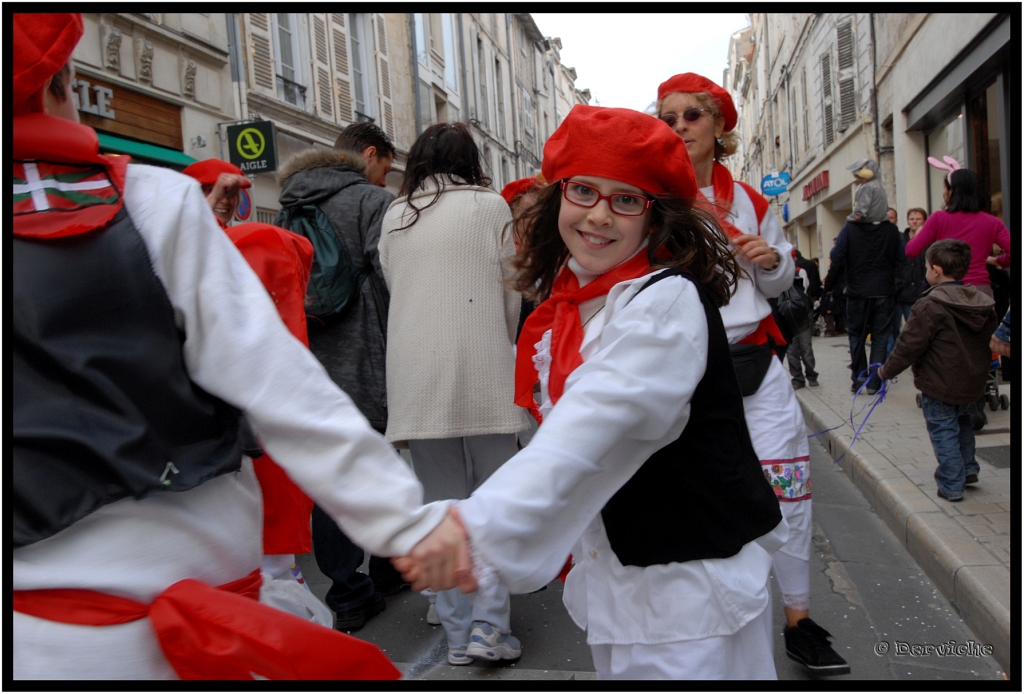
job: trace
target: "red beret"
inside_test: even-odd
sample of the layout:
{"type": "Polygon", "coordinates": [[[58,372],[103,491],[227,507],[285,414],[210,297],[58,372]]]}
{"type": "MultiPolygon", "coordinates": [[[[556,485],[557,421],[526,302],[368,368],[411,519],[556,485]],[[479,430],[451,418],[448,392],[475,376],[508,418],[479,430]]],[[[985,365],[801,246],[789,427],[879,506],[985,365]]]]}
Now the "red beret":
{"type": "Polygon", "coordinates": [[[515,180],[511,182],[502,189],[501,194],[510,207],[517,198],[531,190],[540,189],[543,185],[534,177],[529,177],[515,180]]]}
{"type": "MultiPolygon", "coordinates": [[[[193,163],[182,171],[185,175],[191,176],[203,185],[214,185],[222,173],[234,174],[244,177],[244,173],[236,166],[229,162],[214,158],[193,163]]],[[[241,188],[249,188],[253,183],[245,178],[240,185],[241,188]]]]}
{"type": "Polygon", "coordinates": [[[542,171],[545,181],[554,182],[576,175],[587,175],[612,179],[632,185],[654,194],[672,194],[682,198],[694,198],[698,191],[693,168],[683,140],[666,124],[658,118],[629,109],[576,105],[545,144],[542,171]]]}
{"type": "Polygon", "coordinates": [[[42,89],[47,79],[56,74],[68,61],[84,30],[81,14],[13,14],[14,110],[14,116],[43,111],[42,89]]]}
{"type": "Polygon", "coordinates": [[[727,91],[714,82],[695,73],[682,73],[668,79],[659,86],[657,97],[659,101],[671,93],[677,92],[686,93],[700,93],[705,92],[709,94],[724,118],[726,132],[733,130],[737,123],[737,114],[735,106],[731,97],[727,91]]]}

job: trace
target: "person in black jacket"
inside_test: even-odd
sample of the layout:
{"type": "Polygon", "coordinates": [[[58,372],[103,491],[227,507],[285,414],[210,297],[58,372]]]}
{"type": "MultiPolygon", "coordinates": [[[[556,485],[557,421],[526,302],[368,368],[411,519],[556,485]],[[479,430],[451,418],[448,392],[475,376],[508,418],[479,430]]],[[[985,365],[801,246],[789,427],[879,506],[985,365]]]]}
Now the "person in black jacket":
{"type": "Polygon", "coordinates": [[[802,269],[806,272],[808,279],[808,285],[804,288],[806,292],[811,298],[816,300],[820,298],[822,294],[822,284],[819,270],[817,264],[811,260],[803,256],[799,250],[794,250],[795,256],[795,263],[798,268],[802,269]]]}
{"type": "MultiPolygon", "coordinates": [[[[896,305],[893,315],[892,328],[886,351],[891,352],[900,331],[902,324],[910,315],[911,307],[928,287],[925,277],[924,254],[916,258],[908,260],[901,265],[897,272],[896,281],[896,305]]],[[[908,227],[901,234],[903,241],[904,248],[922,226],[927,218],[927,212],[921,208],[913,208],[907,211],[907,219],[908,227]]]]}
{"type": "Polygon", "coordinates": [[[880,386],[880,382],[874,373],[878,365],[885,361],[896,296],[895,278],[897,267],[906,260],[903,240],[897,227],[886,220],[875,224],[859,221],[848,221],[839,234],[836,244],[830,254],[832,266],[825,282],[825,291],[832,291],[838,275],[845,275],[847,297],[846,312],[848,333],[850,342],[852,391],[857,392],[867,379],[867,393],[874,394],[880,386]],[[865,347],[869,333],[871,337],[870,362],[866,360],[865,347]],[[872,364],[876,366],[870,370],[866,379],[861,377],[872,364]]]}

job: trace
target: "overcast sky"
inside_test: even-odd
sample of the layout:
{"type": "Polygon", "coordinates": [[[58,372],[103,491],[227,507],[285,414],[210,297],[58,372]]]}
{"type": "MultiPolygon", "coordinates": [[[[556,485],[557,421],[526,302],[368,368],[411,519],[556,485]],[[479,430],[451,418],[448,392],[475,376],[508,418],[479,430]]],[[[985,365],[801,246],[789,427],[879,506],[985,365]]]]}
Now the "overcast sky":
{"type": "MultiPolygon", "coordinates": [[[[570,14],[531,13],[542,34],[548,37],[560,37],[563,47],[560,52],[563,65],[577,69],[577,89],[590,89],[593,105],[628,108],[643,111],[655,100],[658,85],[672,75],[683,72],[697,72],[720,84],[725,67],[730,36],[749,25],[745,14],[646,14],[642,13],[570,14]]],[[[591,9],[601,6],[591,4],[591,9]]]]}

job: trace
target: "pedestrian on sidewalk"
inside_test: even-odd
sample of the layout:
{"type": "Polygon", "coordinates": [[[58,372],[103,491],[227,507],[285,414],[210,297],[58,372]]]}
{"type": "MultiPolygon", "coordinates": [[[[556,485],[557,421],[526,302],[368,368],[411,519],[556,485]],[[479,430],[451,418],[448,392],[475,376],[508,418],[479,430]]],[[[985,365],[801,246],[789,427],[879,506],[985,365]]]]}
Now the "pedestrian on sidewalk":
{"type": "Polygon", "coordinates": [[[975,287],[964,285],[963,281],[971,262],[971,247],[964,241],[948,239],[933,243],[926,253],[926,278],[931,287],[915,305],[892,353],[877,373],[881,379],[892,379],[909,366],[913,368],[915,386],[921,391],[922,410],[938,464],[935,474],[939,497],[955,503],[962,499],[965,485],[977,483],[980,468],[975,458],[975,439],[969,407],[982,397],[987,383],[991,358],[989,342],[998,323],[993,300],[975,287]]]}
{"type": "Polygon", "coordinates": [[[872,160],[861,160],[850,166],[858,183],[858,204],[847,219],[830,254],[832,264],[825,282],[825,291],[832,291],[839,275],[846,277],[846,316],[851,358],[851,391],[856,393],[863,385],[869,394],[876,393],[881,383],[873,371],[885,360],[895,304],[895,278],[897,269],[906,257],[898,228],[887,219],[885,193],[877,176],[877,163],[872,160]],[[870,335],[870,360],[866,355],[866,346],[870,335]],[[862,195],[860,189],[870,189],[862,195]]]}
{"type": "Polygon", "coordinates": [[[711,214],[694,200],[699,193],[684,143],[661,122],[637,111],[576,105],[546,143],[542,171],[549,184],[530,213],[515,286],[537,298],[546,297],[526,322],[518,345],[515,399],[543,421],[532,442],[459,506],[480,562],[476,573],[486,591],[486,576],[493,570],[516,592],[531,592],[555,578],[571,551],[575,562],[566,579],[563,600],[577,626],[586,629],[598,679],[774,679],[769,574],[773,554],[788,536],[777,500],[762,473],[744,421],[742,397],[731,363],[727,334],[717,307],[727,301],[740,270],[732,248],[711,214]]]}
{"type": "Polygon", "coordinates": [[[1006,227],[999,218],[987,212],[989,201],[985,199],[978,176],[974,171],[961,168],[953,157],[946,157],[948,163],[944,166],[934,158],[928,158],[933,167],[948,170],[948,174],[943,178],[945,209],[937,211],[930,216],[918,234],[907,243],[906,256],[913,258],[922,254],[935,241],[950,238],[963,240],[970,245],[972,254],[970,267],[963,279],[965,284],[975,286],[988,295],[994,297],[987,267],[990,261],[999,267],[1010,268],[1011,237],[1006,227]],[[993,245],[997,245],[1004,251],[1000,256],[992,257],[993,245]]]}
{"type": "Polygon", "coordinates": [[[735,182],[722,160],[736,151],[738,144],[736,109],[728,92],[710,80],[690,72],[671,77],[658,88],[658,114],[686,144],[702,195],[713,209],[726,238],[730,239],[743,272],[727,305],[720,309],[733,354],[735,368],[743,387],[745,420],[764,474],[772,484],[790,528],[790,541],[775,554],[773,570],[786,606],[787,624],[785,634],[788,654],[818,675],[849,673],[848,665],[828,643],[828,633],[809,618],[809,566],[812,516],[810,456],[803,413],[783,364],[774,358],[752,362],[761,368],[750,370],[749,348],[767,350],[778,331],[767,301],[791,287],[795,271],[792,249],[766,199],[745,183],[735,182]]]}
{"type": "MultiPolygon", "coordinates": [[[[170,169],[130,163],[130,157],[101,155],[95,130],[80,124],[74,100],[72,53],[84,30],[81,14],[13,14],[12,154],[15,177],[12,233],[13,336],[12,663],[14,679],[196,679],[400,677],[378,648],[260,603],[261,496],[250,458],[242,454],[238,440],[239,413],[245,413],[266,452],[361,543],[384,555],[406,554],[434,528],[455,523],[442,504],[422,505],[422,488],[399,456],[371,428],[282,322],[268,293],[220,227],[196,181],[170,169]]],[[[455,524],[452,544],[426,570],[425,584],[440,588],[452,585],[457,553],[466,551],[455,524]]]]}
{"type": "MultiPolygon", "coordinates": [[[[807,273],[802,267],[797,266],[793,286],[781,294],[777,301],[777,311],[788,324],[791,337],[789,347],[786,352],[793,389],[798,390],[808,385],[815,387],[819,386],[812,343],[812,332],[815,314],[812,300],[804,288],[811,283],[807,273]]],[[[793,250],[795,261],[797,252],[793,250]]]]}
{"type": "MultiPolygon", "coordinates": [[[[520,307],[520,295],[503,284],[513,271],[507,263],[515,254],[510,206],[491,188],[481,166],[479,150],[465,123],[438,123],[426,129],[411,147],[399,198],[390,206],[384,218],[379,249],[382,268],[391,294],[387,349],[388,439],[398,446],[408,446],[414,471],[423,484],[425,499],[464,499],[518,451],[517,434],[527,428],[525,411],[514,404],[514,342],[520,307]]],[[[454,589],[436,595],[435,610],[446,632],[450,665],[468,665],[475,659],[514,660],[522,654],[519,640],[511,634],[509,589],[500,587],[491,597],[473,599],[454,589]]]]}
{"type": "MultiPolygon", "coordinates": [[[[335,383],[346,392],[376,431],[383,434],[387,426],[385,355],[389,296],[380,265],[378,250],[382,218],[395,196],[384,188],[396,149],[389,137],[375,124],[361,122],[348,125],[339,135],[332,150],[313,148],[296,153],[284,163],[277,177],[281,186],[280,201],[284,211],[313,205],[325,215],[359,278],[356,294],[342,314],[327,322],[313,318],[308,321],[310,349],[335,383]]],[[[335,615],[335,629],[354,632],[386,608],[386,598],[408,588],[386,558],[371,555],[367,575],[357,570],[364,564],[365,552],[350,539],[321,507],[314,506],[312,514],[313,551],[318,567],[333,582],[324,599],[335,615]]]]}
{"type": "MultiPolygon", "coordinates": [[[[904,321],[908,318],[913,305],[928,287],[925,275],[924,255],[913,258],[909,257],[898,269],[896,280],[896,304],[887,351],[891,353],[904,321]]],[[[908,227],[901,233],[904,250],[924,224],[928,216],[923,208],[911,208],[907,214],[908,227]]]]}

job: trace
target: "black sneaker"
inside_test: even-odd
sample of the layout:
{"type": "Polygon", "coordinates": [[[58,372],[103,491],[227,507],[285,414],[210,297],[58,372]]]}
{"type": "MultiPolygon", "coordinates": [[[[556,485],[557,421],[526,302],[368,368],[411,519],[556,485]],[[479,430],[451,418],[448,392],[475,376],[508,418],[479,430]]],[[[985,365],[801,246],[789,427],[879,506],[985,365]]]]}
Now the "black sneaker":
{"type": "Polygon", "coordinates": [[[851,393],[857,393],[858,391],[864,383],[864,381],[853,381],[851,387],[851,393]]]}
{"type": "Polygon", "coordinates": [[[836,676],[850,673],[850,668],[846,661],[831,647],[829,640],[832,636],[808,617],[799,621],[797,627],[785,627],[784,636],[787,655],[804,666],[813,676],[836,676]]]}
{"type": "Polygon", "coordinates": [[[818,383],[817,377],[808,377],[807,382],[808,385],[812,387],[818,387],[819,385],[819,381],[818,383]]]}
{"type": "Polygon", "coordinates": [[[939,488],[937,491],[937,496],[951,502],[962,502],[962,496],[954,497],[948,495],[939,488]]]}
{"type": "Polygon", "coordinates": [[[342,611],[336,612],[335,629],[341,631],[356,631],[362,628],[369,619],[377,615],[386,609],[386,602],[381,592],[374,592],[360,606],[342,611]]]}
{"type": "Polygon", "coordinates": [[[977,474],[974,473],[966,475],[965,484],[974,484],[978,483],[979,479],[977,474]]]}

